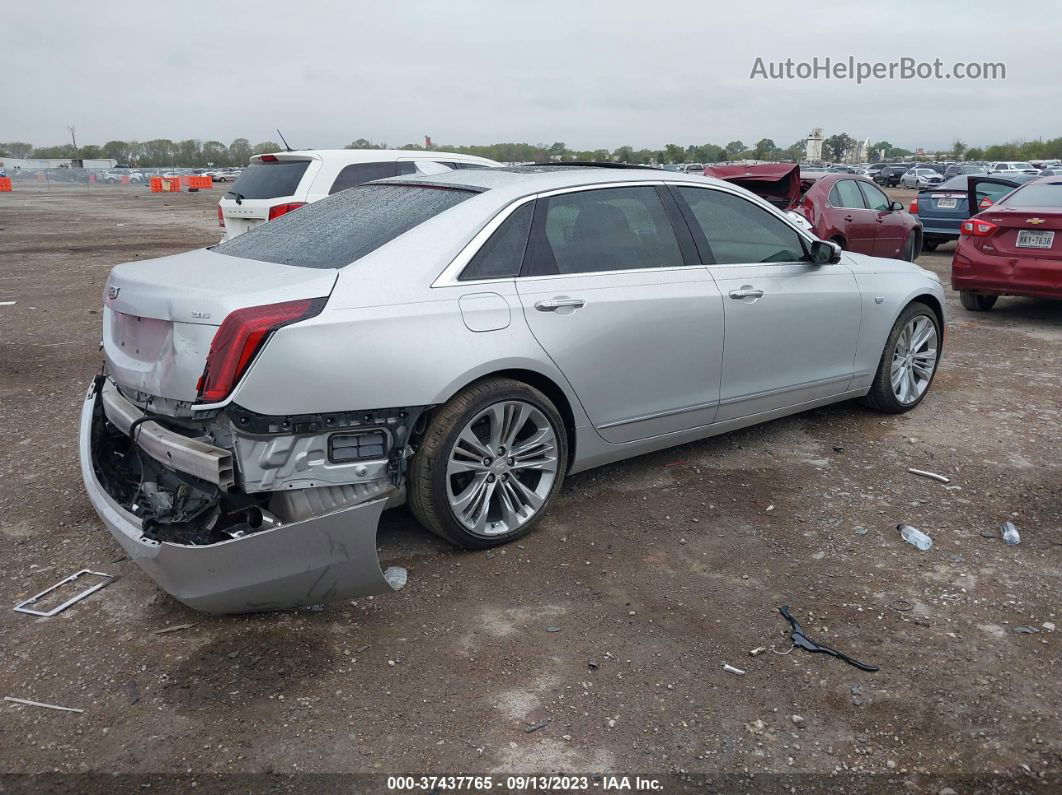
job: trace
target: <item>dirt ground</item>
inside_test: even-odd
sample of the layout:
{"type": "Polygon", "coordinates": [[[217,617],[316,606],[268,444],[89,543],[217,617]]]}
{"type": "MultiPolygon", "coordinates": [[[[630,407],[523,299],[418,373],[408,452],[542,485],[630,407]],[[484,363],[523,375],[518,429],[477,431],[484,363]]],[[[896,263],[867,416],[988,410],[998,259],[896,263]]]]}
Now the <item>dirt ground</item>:
{"type": "MultiPolygon", "coordinates": [[[[172,774],[207,783],[213,774],[270,773],[253,788],[300,773],[443,774],[554,772],[656,775],[669,789],[795,787],[968,792],[993,786],[1042,792],[1062,786],[1062,671],[1059,597],[1062,571],[1062,303],[1005,297],[991,313],[968,313],[949,289],[947,346],[935,386],[919,409],[896,418],[875,414],[854,403],[837,405],[570,477],[550,517],[525,541],[486,553],[454,551],[419,529],[404,508],[387,515],[380,534],[381,558],[410,568],[409,586],[396,595],[278,614],[218,618],[193,612],[158,590],[102,528],[82,490],[76,447],[78,405],[99,364],[101,290],[110,265],[216,243],[216,190],[168,196],[133,187],[26,190],[0,195],[0,303],[0,355],[0,547],[3,563],[0,603],[13,604],[83,567],[118,575],[115,583],[51,620],[0,609],[0,694],[84,709],[82,714],[0,703],[0,773],[131,773],[162,785],[172,774]],[[875,674],[791,646],[778,606],[788,604],[812,637],[881,667],[875,674]],[[903,542],[895,526],[903,520],[931,534],[935,545],[924,553],[903,542]],[[998,536],[1004,519],[1020,527],[1022,544],[1009,548],[998,536]],[[907,473],[910,466],[947,474],[949,486],[907,473]],[[727,674],[724,661],[748,673],[727,674]]],[[[918,263],[947,277],[953,248],[950,243],[918,263]]]]}

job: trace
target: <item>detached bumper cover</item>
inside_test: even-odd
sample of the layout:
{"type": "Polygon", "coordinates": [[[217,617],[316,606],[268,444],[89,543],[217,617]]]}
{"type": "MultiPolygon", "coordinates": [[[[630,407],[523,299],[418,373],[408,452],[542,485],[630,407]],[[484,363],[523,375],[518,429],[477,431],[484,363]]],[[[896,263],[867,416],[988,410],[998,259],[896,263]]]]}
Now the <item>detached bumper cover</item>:
{"type": "Polygon", "coordinates": [[[92,461],[91,433],[97,390],[93,385],[82,407],[79,447],[82,474],[88,496],[105,525],[126,552],[162,589],[193,609],[216,613],[239,613],[275,610],[391,592],[405,584],[405,570],[389,569],[385,577],[376,554],[377,523],[388,499],[384,497],[325,515],[214,544],[199,546],[159,542],[142,538],[140,519],[120,506],[104,489],[96,477],[92,461]]]}

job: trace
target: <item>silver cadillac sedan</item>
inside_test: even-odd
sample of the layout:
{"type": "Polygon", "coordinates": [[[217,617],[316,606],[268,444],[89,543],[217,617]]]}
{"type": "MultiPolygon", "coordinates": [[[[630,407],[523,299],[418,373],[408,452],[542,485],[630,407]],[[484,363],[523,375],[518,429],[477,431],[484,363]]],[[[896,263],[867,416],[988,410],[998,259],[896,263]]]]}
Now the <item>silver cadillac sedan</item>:
{"type": "Polygon", "coordinates": [[[944,294],[937,276],[907,262],[850,254],[815,238],[769,204],[735,186],[698,176],[633,168],[547,166],[456,171],[442,175],[383,180],[346,190],[212,248],[114,267],[105,287],[103,321],[104,373],[91,384],[81,415],[80,458],[88,496],[123,549],[166,591],[191,607],[216,613],[270,610],[388,592],[406,583],[403,568],[380,569],[375,532],[383,509],[405,503],[422,525],[457,545],[474,549],[507,543],[528,533],[549,509],[567,474],[854,397],[878,411],[897,413],[915,408],[931,386],[942,348],[944,294]]]}

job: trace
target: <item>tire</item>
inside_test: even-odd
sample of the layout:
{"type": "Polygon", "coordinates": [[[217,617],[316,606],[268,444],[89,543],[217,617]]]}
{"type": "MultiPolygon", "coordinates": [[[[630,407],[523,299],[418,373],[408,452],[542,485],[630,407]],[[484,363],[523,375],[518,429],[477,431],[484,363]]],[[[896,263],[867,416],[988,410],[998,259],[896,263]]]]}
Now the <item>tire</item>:
{"type": "Polygon", "coordinates": [[[414,516],[425,527],[453,544],[469,549],[483,549],[507,543],[527,535],[548,511],[562,485],[567,464],[568,439],[564,422],[556,407],[542,392],[522,382],[506,378],[490,378],[469,386],[436,411],[412,460],[407,484],[408,504],[414,516]],[[526,450],[522,466],[518,458],[506,455],[522,447],[526,450]],[[486,500],[475,498],[485,492],[486,500]]]}
{"type": "Polygon", "coordinates": [[[901,253],[901,258],[905,261],[910,262],[914,262],[919,252],[917,250],[917,238],[916,234],[912,232],[907,235],[901,253]]]}
{"type": "Polygon", "coordinates": [[[915,300],[905,308],[896,321],[887,339],[871,389],[863,399],[864,404],[880,412],[894,414],[907,412],[919,404],[928,392],[936,373],[939,361],[941,333],[940,322],[930,306],[915,300]],[[914,323],[916,339],[926,328],[922,325],[927,319],[932,330],[923,344],[916,344],[913,356],[904,357],[900,352],[906,345],[906,341],[901,347],[901,339],[914,323]],[[925,377],[927,353],[931,348],[933,352],[930,373],[925,377]],[[895,388],[893,380],[897,367],[901,375],[895,388]]]}
{"type": "Polygon", "coordinates": [[[961,306],[970,311],[988,311],[992,309],[999,296],[983,294],[965,290],[959,290],[961,306]]]}
{"type": "Polygon", "coordinates": [[[935,251],[939,244],[939,241],[933,240],[928,239],[923,241],[922,247],[924,251],[929,252],[935,251]]]}

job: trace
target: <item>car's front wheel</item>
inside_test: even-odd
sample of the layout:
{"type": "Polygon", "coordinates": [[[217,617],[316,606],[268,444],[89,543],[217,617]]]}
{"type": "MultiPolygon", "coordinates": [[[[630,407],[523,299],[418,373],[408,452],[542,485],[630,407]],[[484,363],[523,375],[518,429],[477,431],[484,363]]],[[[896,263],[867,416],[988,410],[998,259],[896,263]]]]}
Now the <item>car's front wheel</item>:
{"type": "Polygon", "coordinates": [[[996,302],[999,296],[983,294],[965,290],[959,292],[961,305],[966,309],[972,311],[990,311],[996,302]]]}
{"type": "Polygon", "coordinates": [[[938,365],[941,333],[939,320],[931,308],[925,304],[917,301],[911,303],[899,316],[887,340],[872,387],[863,400],[867,405],[885,413],[904,413],[920,403],[931,385],[938,365]]]}
{"type": "Polygon", "coordinates": [[[567,462],[567,437],[563,420],[553,403],[540,391],[524,383],[506,378],[490,378],[467,387],[436,412],[413,458],[408,481],[408,503],[415,517],[427,528],[461,547],[479,549],[506,543],[526,535],[548,509],[561,487],[567,462]]]}

